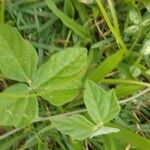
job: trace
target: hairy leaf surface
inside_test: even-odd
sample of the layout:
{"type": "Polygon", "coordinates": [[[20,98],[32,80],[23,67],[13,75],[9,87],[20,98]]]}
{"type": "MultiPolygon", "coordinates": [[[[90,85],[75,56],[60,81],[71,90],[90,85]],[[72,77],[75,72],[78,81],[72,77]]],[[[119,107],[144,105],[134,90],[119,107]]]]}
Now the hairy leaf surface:
{"type": "Polygon", "coordinates": [[[35,77],[33,81],[33,87],[38,90],[39,95],[40,95],[46,99],[51,103],[55,105],[61,105],[73,99],[79,93],[79,89],[81,86],[81,80],[85,73],[87,66],[87,52],[85,48],[67,48],[67,49],[61,52],[55,54],[45,63],[38,69],[35,75],[35,77]]]}
{"type": "Polygon", "coordinates": [[[115,92],[112,90],[108,92],[105,91],[100,87],[93,82],[89,80],[87,80],[85,87],[84,97],[84,101],[87,108],[88,112],[90,116],[96,124],[97,123],[103,125],[105,123],[109,122],[111,120],[119,113],[120,109],[117,98],[116,97],[115,92]]]}
{"type": "Polygon", "coordinates": [[[81,140],[83,140],[91,135],[92,132],[94,127],[92,123],[85,118],[84,116],[80,115],[76,114],[78,115],[74,115],[62,118],[63,117],[57,117],[59,118],[52,119],[52,124],[55,128],[63,133],[71,136],[76,139],[81,140]]]}
{"type": "Polygon", "coordinates": [[[0,95],[0,125],[11,126],[11,125],[17,127],[24,127],[33,121],[38,115],[38,106],[36,98],[33,96],[34,97],[29,96],[29,92],[30,92],[28,88],[25,84],[16,84],[5,89],[0,95]]]}
{"type": "Polygon", "coordinates": [[[5,25],[0,25],[0,69],[4,77],[10,79],[25,82],[30,82],[31,79],[33,74],[35,71],[37,64],[37,55],[35,50],[30,43],[24,40],[16,29],[12,27],[5,25]]]}

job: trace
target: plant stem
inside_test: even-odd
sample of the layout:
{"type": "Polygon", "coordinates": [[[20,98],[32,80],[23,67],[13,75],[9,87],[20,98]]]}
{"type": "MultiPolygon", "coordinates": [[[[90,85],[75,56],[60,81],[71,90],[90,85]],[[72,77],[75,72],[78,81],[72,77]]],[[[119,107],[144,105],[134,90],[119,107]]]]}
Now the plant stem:
{"type": "MultiPolygon", "coordinates": [[[[132,80],[128,80],[114,79],[104,79],[102,80],[98,83],[111,84],[126,84],[137,85],[145,87],[149,87],[150,89],[150,84],[145,82],[136,81],[132,80]]],[[[22,94],[16,95],[18,94],[12,94],[14,95],[5,93],[0,93],[0,97],[16,98],[21,98],[26,97],[31,98],[29,97],[42,96],[40,95],[45,94],[49,92],[47,90],[46,92],[42,92],[37,94],[38,93],[34,94],[36,93],[27,95],[22,94]]]]}
{"type": "Polygon", "coordinates": [[[145,94],[150,91],[150,88],[148,88],[143,91],[133,96],[123,100],[119,101],[120,104],[124,104],[139,97],[145,94]]]}
{"type": "Polygon", "coordinates": [[[77,110],[70,112],[65,113],[52,116],[44,117],[40,117],[34,121],[34,123],[37,122],[46,121],[50,120],[49,121],[53,118],[60,117],[69,116],[70,115],[82,113],[87,112],[87,109],[79,109],[81,110],[77,110]]]}
{"type": "MultiPolygon", "coordinates": [[[[34,121],[33,122],[33,123],[47,121],[51,121],[52,118],[61,117],[69,116],[72,115],[76,114],[83,113],[87,112],[87,109],[85,108],[83,109],[82,109],[74,111],[61,114],[51,116],[45,117],[40,117],[34,121]]],[[[141,92],[136,95],[133,96],[126,99],[124,99],[120,101],[119,100],[119,104],[123,104],[128,102],[136,98],[141,96],[150,91],[150,88],[148,88],[141,92]]],[[[17,132],[21,130],[21,128],[17,128],[13,130],[8,132],[7,133],[0,136],[0,140],[2,140],[6,138],[11,135],[12,135],[17,132]]]]}
{"type": "MultiPolygon", "coordinates": [[[[44,121],[51,121],[52,118],[61,117],[68,116],[76,114],[83,113],[87,112],[87,109],[86,108],[82,108],[84,109],[76,110],[74,111],[61,114],[51,116],[47,117],[41,117],[35,120],[33,123],[44,121]]],[[[119,104],[122,104],[127,103],[127,102],[132,100],[145,94],[150,91],[150,88],[148,88],[139,93],[133,96],[126,99],[121,100],[120,99],[119,104]]]]}
{"type": "Polygon", "coordinates": [[[0,136],[0,140],[2,140],[6,138],[11,135],[12,135],[17,132],[21,130],[21,128],[17,128],[15,129],[10,131],[0,136]]]}

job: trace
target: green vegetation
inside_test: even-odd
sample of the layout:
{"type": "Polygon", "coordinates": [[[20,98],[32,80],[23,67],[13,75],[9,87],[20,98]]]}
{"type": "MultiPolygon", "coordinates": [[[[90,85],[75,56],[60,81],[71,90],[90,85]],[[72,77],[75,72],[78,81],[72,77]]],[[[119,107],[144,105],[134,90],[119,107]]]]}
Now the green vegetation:
{"type": "Polygon", "coordinates": [[[150,84],[150,0],[47,0],[0,0],[0,150],[23,150],[27,149],[32,150],[91,150],[150,150],[150,84]]]}

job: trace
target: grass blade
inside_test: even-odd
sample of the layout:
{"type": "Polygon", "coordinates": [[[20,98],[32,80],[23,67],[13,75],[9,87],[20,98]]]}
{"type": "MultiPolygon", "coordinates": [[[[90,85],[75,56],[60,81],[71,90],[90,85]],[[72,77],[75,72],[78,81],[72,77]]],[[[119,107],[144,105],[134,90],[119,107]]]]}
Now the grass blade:
{"type": "Polygon", "coordinates": [[[149,150],[150,146],[150,141],[148,139],[144,138],[139,135],[134,133],[128,129],[123,128],[118,126],[118,125],[111,123],[108,124],[116,128],[118,128],[120,129],[120,132],[110,135],[116,139],[120,139],[118,140],[123,141],[129,144],[134,145],[139,149],[142,150],[149,150]]]}
{"type": "Polygon", "coordinates": [[[95,70],[93,73],[92,72],[90,76],[89,74],[89,78],[94,81],[96,82],[100,81],[111,71],[120,63],[123,58],[123,56],[124,52],[121,50],[119,50],[119,51],[112,55],[101,63],[95,70]]]}
{"type": "Polygon", "coordinates": [[[57,17],[60,18],[64,25],[65,25],[72,30],[79,36],[85,39],[91,38],[90,37],[90,33],[88,29],[77,23],[77,22],[70,18],[57,8],[55,4],[52,0],[46,0],[46,2],[48,6],[57,17]]]}

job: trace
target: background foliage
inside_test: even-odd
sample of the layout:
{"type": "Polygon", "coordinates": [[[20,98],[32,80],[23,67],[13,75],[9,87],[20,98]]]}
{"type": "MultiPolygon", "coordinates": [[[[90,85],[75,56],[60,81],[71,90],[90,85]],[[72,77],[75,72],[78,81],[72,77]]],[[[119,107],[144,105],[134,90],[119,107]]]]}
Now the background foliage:
{"type": "MultiPolygon", "coordinates": [[[[0,46],[0,64],[1,62],[0,87],[1,93],[10,93],[13,95],[14,88],[21,96],[17,98],[22,100],[22,94],[25,95],[31,94],[26,85],[17,82],[27,82],[30,86],[30,81],[27,77],[32,77],[37,65],[38,66],[37,77],[33,80],[35,89],[40,92],[49,86],[53,88],[48,89],[50,95],[38,95],[35,101],[35,96],[31,102],[30,107],[32,107],[32,112],[29,120],[23,120],[21,127],[26,123],[32,123],[22,128],[18,128],[19,122],[4,123],[3,119],[8,117],[7,113],[2,113],[5,111],[0,108],[0,122],[3,126],[0,127],[0,149],[32,149],[61,149],[68,150],[76,149],[111,150],[133,149],[148,150],[150,146],[149,137],[150,139],[150,105],[149,101],[150,93],[150,27],[150,4],[149,0],[102,0],[54,0],[7,0],[0,0],[0,24],[15,26],[25,40],[30,42],[25,44],[20,35],[4,30],[4,25],[0,25],[0,38],[7,39],[11,36],[15,39],[19,39],[24,44],[12,43],[16,40],[11,40],[8,42],[10,50],[4,51],[6,45],[0,46]],[[49,67],[45,62],[50,61],[50,67],[54,68],[53,59],[54,61],[56,56],[63,55],[58,63],[64,62],[65,58],[68,57],[68,69],[73,67],[71,63],[72,55],[80,58],[79,68],[76,73],[72,70],[71,75],[74,76],[79,73],[78,78],[82,77],[87,71],[83,82],[87,78],[95,82],[107,91],[114,89],[121,107],[120,113],[109,123],[106,121],[108,127],[120,129],[120,132],[95,137],[80,141],[74,139],[51,127],[51,118],[54,122],[59,122],[59,117],[67,118],[68,116],[81,120],[79,123],[86,119],[90,127],[92,126],[88,121],[96,122],[99,114],[94,114],[95,118],[91,120],[92,113],[88,115],[84,105],[91,110],[91,106],[86,103],[87,96],[83,101],[83,86],[79,91],[73,90],[73,94],[78,95],[71,101],[61,106],[55,106],[51,104],[57,105],[56,101],[61,93],[54,93],[57,97],[51,101],[50,97],[54,92],[50,89],[60,90],[62,79],[60,82],[57,77],[53,82],[57,81],[57,86],[53,87],[52,81],[47,84],[41,86],[37,84],[42,84],[46,81],[51,80],[51,72],[47,71],[49,67]],[[14,66],[15,59],[8,64],[8,61],[12,52],[10,51],[15,51],[16,45],[19,50],[26,49],[26,51],[22,51],[19,56],[16,52],[17,59],[21,59],[23,56],[33,63],[32,66],[28,66],[26,70],[22,70],[22,65],[14,66]],[[30,49],[35,49],[38,55],[38,59],[34,51],[29,58],[26,52],[30,49]],[[86,51],[87,48],[88,62],[84,61],[86,56],[80,51],[86,51]],[[39,105],[39,116],[37,119],[37,110],[36,105],[39,105]],[[14,68],[19,70],[16,74],[12,74],[14,68]],[[85,47],[80,50],[76,51],[77,47],[85,47]],[[42,74],[42,81],[39,82],[39,78],[42,74]],[[83,72],[80,73],[81,68],[85,68],[83,72]],[[41,67],[45,64],[45,70],[41,67]],[[9,72],[4,71],[8,67],[9,72]],[[18,75],[23,72],[24,76],[18,75]],[[7,126],[5,125],[12,125],[18,127],[7,126]],[[32,120],[35,116],[37,120],[32,120]],[[84,67],[88,64],[88,68],[84,67]],[[81,112],[83,116],[79,115],[81,112]]],[[[9,105],[14,109],[9,98],[1,95],[0,107],[9,105]],[[3,104],[4,98],[8,105],[3,104]]],[[[22,106],[16,114],[22,114],[23,106],[28,104],[28,97],[26,97],[22,106]]],[[[66,74],[66,71],[56,75],[62,78],[64,82],[68,82],[63,78],[66,74]]],[[[89,81],[87,94],[92,88],[92,83],[89,81]]],[[[63,65],[55,68],[55,75],[63,65]]],[[[79,87],[80,84],[71,81],[72,85],[79,87]]],[[[75,132],[75,137],[80,137],[79,132],[75,132]]],[[[67,83],[63,85],[68,89],[67,83]]],[[[90,94],[95,98],[96,94],[90,94]]],[[[60,129],[62,125],[56,128],[60,129]]],[[[24,61],[23,65],[26,66],[24,61]]]]}

